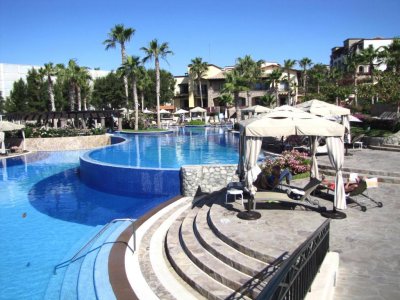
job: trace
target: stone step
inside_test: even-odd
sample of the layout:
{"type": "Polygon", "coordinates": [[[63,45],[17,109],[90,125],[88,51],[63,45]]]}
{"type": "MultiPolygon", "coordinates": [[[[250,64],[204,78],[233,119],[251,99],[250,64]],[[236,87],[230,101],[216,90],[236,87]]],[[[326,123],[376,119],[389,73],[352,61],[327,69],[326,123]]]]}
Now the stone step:
{"type": "Polygon", "coordinates": [[[249,298],[238,293],[217,281],[208,275],[194,264],[194,263],[186,254],[181,244],[180,235],[181,226],[186,216],[182,216],[177,218],[168,231],[165,242],[166,254],[172,266],[175,270],[185,281],[202,295],[208,299],[216,300],[219,299],[247,299],[249,298]]]}
{"type": "MultiPolygon", "coordinates": [[[[400,184],[400,177],[386,176],[379,175],[375,174],[360,172],[355,172],[361,177],[377,177],[379,182],[386,183],[396,184],[400,184]]],[[[320,172],[322,174],[330,176],[335,176],[335,172],[336,173],[333,169],[321,169],[320,172]]],[[[354,173],[353,172],[343,171],[343,176],[344,178],[348,178],[350,173],[354,173]]]]}
{"type": "Polygon", "coordinates": [[[400,152],[400,146],[392,145],[382,145],[378,146],[374,145],[369,145],[369,148],[373,150],[389,151],[396,152],[400,152]]]}
{"type": "Polygon", "coordinates": [[[241,243],[232,236],[229,236],[220,231],[216,223],[214,223],[218,220],[223,221],[217,216],[213,217],[212,214],[217,213],[210,209],[207,216],[207,220],[210,227],[213,232],[217,237],[230,246],[252,258],[259,260],[267,264],[271,264],[276,262],[277,258],[281,257],[281,251],[273,249],[270,250],[272,254],[268,254],[262,253],[253,249],[249,246],[243,243],[241,243]]]}
{"type": "Polygon", "coordinates": [[[244,287],[251,287],[258,284],[258,280],[254,279],[248,275],[241,272],[229,266],[214,256],[204,248],[198,240],[194,232],[194,224],[196,216],[200,208],[193,208],[188,214],[182,222],[180,233],[181,245],[190,259],[201,269],[210,276],[219,282],[232,289],[238,291],[243,289],[243,293],[247,294],[249,290],[251,290],[250,295],[254,299],[258,294],[256,290],[243,288],[244,287]]]}
{"type": "MultiPolygon", "coordinates": [[[[370,169],[352,168],[344,167],[342,171],[346,173],[358,173],[367,174],[371,177],[372,176],[376,176],[395,177],[400,177],[400,172],[391,171],[371,170],[370,169]]],[[[321,164],[317,166],[322,170],[334,170],[332,166],[328,165],[321,164]]]]}
{"type": "Polygon", "coordinates": [[[205,206],[197,213],[194,225],[194,231],[198,240],[205,249],[222,261],[232,267],[248,275],[253,277],[258,275],[268,267],[268,264],[259,260],[252,258],[228,245],[216,236],[209,226],[208,221],[208,217],[209,207],[205,206]]]}

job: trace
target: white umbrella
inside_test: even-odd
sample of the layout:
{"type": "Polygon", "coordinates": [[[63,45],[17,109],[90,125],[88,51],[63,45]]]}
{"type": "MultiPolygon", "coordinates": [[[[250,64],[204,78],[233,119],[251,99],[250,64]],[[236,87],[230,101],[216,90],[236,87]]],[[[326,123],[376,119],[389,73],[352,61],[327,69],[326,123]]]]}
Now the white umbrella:
{"type": "Polygon", "coordinates": [[[154,112],[149,110],[146,108],[143,110],[144,115],[145,114],[154,114],[154,112]]]}
{"type": "Polygon", "coordinates": [[[0,131],[9,131],[20,130],[24,128],[26,127],[24,125],[16,124],[11,122],[5,121],[0,121],[0,131]]]}
{"type": "Polygon", "coordinates": [[[183,109],[180,109],[173,114],[185,114],[190,112],[183,109]]]}
{"type": "Polygon", "coordinates": [[[315,99],[313,99],[296,105],[296,107],[306,112],[308,112],[314,115],[322,116],[337,115],[343,116],[344,115],[350,115],[350,109],[349,109],[339,106],[322,101],[315,99]]]}
{"type": "Polygon", "coordinates": [[[191,114],[192,113],[203,113],[207,112],[207,110],[203,108],[199,107],[194,107],[196,108],[190,109],[191,114]]]}
{"type": "Polygon", "coordinates": [[[256,106],[247,107],[249,108],[242,109],[242,112],[246,112],[259,113],[267,113],[271,111],[272,111],[272,109],[264,106],[258,105],[254,105],[256,106]]]}
{"type": "Polygon", "coordinates": [[[164,109],[162,109],[158,112],[161,114],[170,114],[170,112],[164,109]]]}

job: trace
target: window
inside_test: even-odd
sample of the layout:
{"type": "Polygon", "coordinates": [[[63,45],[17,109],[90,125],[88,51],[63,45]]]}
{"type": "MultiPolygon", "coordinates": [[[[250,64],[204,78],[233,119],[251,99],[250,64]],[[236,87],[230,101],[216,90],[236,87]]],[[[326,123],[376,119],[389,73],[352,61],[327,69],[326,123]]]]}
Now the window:
{"type": "Polygon", "coordinates": [[[188,94],[189,90],[188,92],[188,84],[181,84],[179,85],[180,93],[181,94],[188,94]]]}
{"type": "Polygon", "coordinates": [[[364,67],[363,66],[359,66],[358,71],[358,72],[362,74],[366,71],[364,71],[364,67]]]}

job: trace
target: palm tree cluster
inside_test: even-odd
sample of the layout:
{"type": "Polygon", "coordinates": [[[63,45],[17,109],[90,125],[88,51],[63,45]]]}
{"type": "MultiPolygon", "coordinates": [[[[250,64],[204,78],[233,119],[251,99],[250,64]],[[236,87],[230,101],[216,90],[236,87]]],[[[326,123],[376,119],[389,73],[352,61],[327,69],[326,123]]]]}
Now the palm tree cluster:
{"type": "Polygon", "coordinates": [[[157,114],[157,122],[158,128],[161,128],[160,112],[160,59],[166,60],[167,55],[174,53],[169,48],[168,42],[159,43],[157,39],[152,40],[147,47],[140,48],[144,53],[143,60],[138,56],[126,56],[126,43],[130,41],[136,29],[131,28],[125,28],[123,24],[116,24],[108,34],[108,38],[103,43],[106,47],[106,49],[115,48],[118,43],[121,48],[122,66],[118,69],[124,80],[126,99],[126,107],[129,112],[129,105],[128,78],[130,78],[132,86],[132,93],[135,111],[135,130],[138,130],[138,113],[139,109],[138,92],[138,86],[141,92],[142,108],[143,110],[144,96],[144,90],[149,83],[149,79],[146,74],[143,64],[154,59],[155,64],[156,78],[156,92],[157,114]]]}

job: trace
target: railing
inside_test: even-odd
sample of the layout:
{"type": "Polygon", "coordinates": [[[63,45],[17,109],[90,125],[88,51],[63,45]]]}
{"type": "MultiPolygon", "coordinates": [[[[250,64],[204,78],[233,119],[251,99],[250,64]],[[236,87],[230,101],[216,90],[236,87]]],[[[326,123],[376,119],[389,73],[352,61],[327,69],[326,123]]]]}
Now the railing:
{"type": "Polygon", "coordinates": [[[54,267],[53,273],[56,274],[57,269],[58,269],[69,266],[72,263],[79,259],[85,255],[81,255],[84,251],[98,239],[111,225],[117,222],[121,222],[128,221],[132,223],[133,243],[133,252],[137,251],[136,250],[136,240],[135,219],[125,218],[121,218],[123,219],[114,219],[108,223],[94,236],[83,246],[76,252],[72,258],[63,262],[59,264],[54,267]]]}
{"type": "Polygon", "coordinates": [[[312,283],[329,249],[330,220],[328,219],[314,232],[312,236],[305,241],[301,246],[294,251],[288,259],[284,261],[278,270],[258,296],[257,299],[270,300],[292,299],[295,300],[304,298],[310,289],[312,283]]]}

